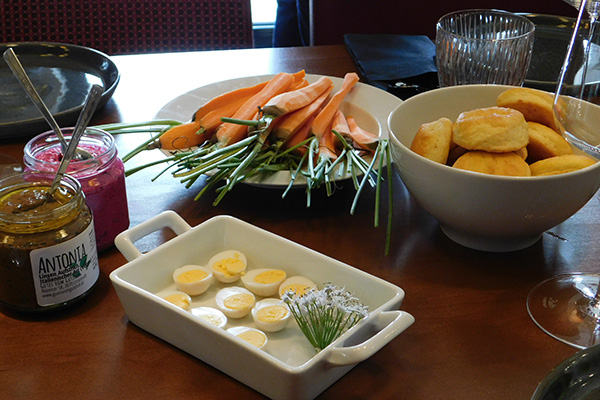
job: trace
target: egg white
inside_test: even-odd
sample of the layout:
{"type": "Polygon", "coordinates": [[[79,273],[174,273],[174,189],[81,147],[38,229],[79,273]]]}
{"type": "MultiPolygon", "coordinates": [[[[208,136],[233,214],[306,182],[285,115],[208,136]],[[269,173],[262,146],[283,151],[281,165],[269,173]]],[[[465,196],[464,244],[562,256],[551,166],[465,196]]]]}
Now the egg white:
{"type": "Polygon", "coordinates": [[[224,288],[218,291],[215,297],[216,305],[227,317],[236,319],[237,318],[241,318],[245,316],[249,313],[255,302],[255,297],[251,292],[244,288],[235,286],[224,288]],[[239,294],[245,294],[251,296],[251,301],[242,308],[238,309],[231,309],[225,305],[227,299],[230,297],[239,294]]]}
{"type": "MultiPolygon", "coordinates": [[[[259,349],[263,348],[267,345],[268,339],[265,333],[258,329],[250,327],[244,326],[237,326],[239,327],[234,327],[227,329],[227,331],[237,337],[247,332],[252,332],[256,333],[261,336],[264,340],[264,341],[261,345],[257,346],[259,349]]],[[[245,339],[241,338],[239,339],[243,340],[245,339]]],[[[250,342],[245,341],[248,343],[250,342]]]]}
{"type": "Polygon", "coordinates": [[[189,310],[192,301],[191,297],[187,294],[186,293],[179,291],[171,290],[169,291],[164,291],[158,294],[157,295],[164,300],[168,302],[185,310],[189,310]],[[167,298],[171,296],[177,296],[182,299],[185,305],[175,304],[174,302],[167,299],[167,298]]]}
{"type": "Polygon", "coordinates": [[[219,310],[215,308],[209,307],[195,307],[189,311],[195,316],[219,328],[224,328],[227,323],[227,318],[224,313],[219,310]]]}
{"type": "Polygon", "coordinates": [[[260,329],[267,332],[275,332],[283,330],[287,325],[290,319],[291,313],[286,303],[279,299],[272,298],[268,298],[260,301],[255,304],[251,311],[254,323],[260,329]],[[281,306],[285,308],[286,314],[280,319],[272,321],[267,321],[258,318],[259,312],[260,310],[271,306],[281,306]]]}
{"type": "Polygon", "coordinates": [[[278,293],[281,298],[285,292],[286,288],[291,285],[303,285],[309,287],[307,288],[312,288],[316,287],[316,284],[308,278],[301,276],[293,276],[287,279],[279,286],[278,293]]]}
{"type": "Polygon", "coordinates": [[[281,284],[286,278],[285,270],[283,277],[280,279],[271,283],[264,283],[256,282],[255,279],[259,274],[270,271],[272,271],[275,269],[261,268],[259,269],[252,269],[247,271],[245,275],[241,277],[242,282],[245,287],[256,295],[264,297],[273,296],[277,294],[278,289],[281,284]]]}
{"type": "Polygon", "coordinates": [[[247,260],[245,255],[241,252],[236,250],[225,250],[213,256],[209,261],[208,265],[212,272],[215,278],[219,281],[225,283],[231,283],[237,281],[245,272],[247,264],[247,260]],[[238,273],[232,274],[223,273],[223,272],[215,268],[215,264],[220,261],[229,258],[237,258],[242,261],[244,266],[243,270],[238,273]]]}
{"type": "Polygon", "coordinates": [[[213,272],[208,268],[196,265],[186,265],[176,269],[173,273],[173,279],[178,289],[192,296],[200,295],[205,292],[209,288],[213,281],[213,272]],[[180,282],[177,278],[180,274],[195,270],[199,270],[204,272],[208,275],[200,280],[189,282],[180,282]]]}

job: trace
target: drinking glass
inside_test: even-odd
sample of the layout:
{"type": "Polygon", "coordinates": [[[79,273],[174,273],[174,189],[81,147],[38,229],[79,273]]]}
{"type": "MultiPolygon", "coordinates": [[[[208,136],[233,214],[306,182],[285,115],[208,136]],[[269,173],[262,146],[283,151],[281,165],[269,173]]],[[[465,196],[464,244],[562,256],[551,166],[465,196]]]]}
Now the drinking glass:
{"type": "MultiPolygon", "coordinates": [[[[581,2],[576,24],[559,78],[555,94],[554,107],[555,119],[564,137],[577,148],[596,158],[600,158],[600,106],[594,103],[600,103],[600,31],[598,27],[597,12],[600,0],[568,0],[581,2]],[[590,19],[584,21],[583,13],[587,9],[590,19]]],[[[600,275],[579,273],[561,275],[542,282],[532,289],[527,300],[527,307],[529,314],[538,327],[551,336],[574,347],[584,349],[600,342],[600,275]]]]}
{"type": "Polygon", "coordinates": [[[480,9],[457,11],[447,14],[440,18],[436,26],[436,60],[440,87],[467,84],[503,84],[519,86],[523,84],[530,62],[534,40],[534,24],[525,17],[504,11],[480,9]]]}

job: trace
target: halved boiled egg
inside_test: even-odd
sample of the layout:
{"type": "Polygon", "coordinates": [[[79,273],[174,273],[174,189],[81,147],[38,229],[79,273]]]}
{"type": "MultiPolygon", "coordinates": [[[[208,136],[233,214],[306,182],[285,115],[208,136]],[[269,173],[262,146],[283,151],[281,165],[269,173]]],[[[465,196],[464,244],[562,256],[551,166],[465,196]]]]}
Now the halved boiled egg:
{"type": "Polygon", "coordinates": [[[257,302],[252,309],[252,317],[257,327],[262,330],[268,332],[276,332],[285,328],[290,319],[291,313],[289,307],[281,299],[269,298],[257,302]]]}
{"type": "Polygon", "coordinates": [[[236,281],[246,272],[247,262],[245,255],[241,252],[236,250],[227,250],[214,255],[209,261],[209,267],[212,271],[216,279],[225,283],[230,283],[236,281]]]}
{"type": "Polygon", "coordinates": [[[247,342],[260,349],[266,345],[268,341],[267,337],[265,333],[257,329],[250,327],[240,326],[238,327],[234,327],[227,329],[227,333],[228,332],[247,342]]]}
{"type": "Polygon", "coordinates": [[[210,269],[196,265],[187,265],[176,269],[173,273],[173,279],[178,289],[192,296],[198,295],[204,293],[210,286],[213,280],[213,274],[210,269]]]}
{"type": "Polygon", "coordinates": [[[227,287],[222,289],[217,292],[215,299],[217,306],[228,318],[241,318],[248,314],[255,302],[255,296],[245,288],[232,286],[233,287],[227,287]]]}
{"type": "Polygon", "coordinates": [[[286,277],[286,272],[278,269],[269,269],[263,268],[261,269],[253,269],[248,271],[241,279],[244,286],[255,294],[261,296],[266,297],[275,295],[277,292],[279,287],[286,277]]]}
{"type": "Polygon", "coordinates": [[[224,328],[227,322],[227,318],[224,313],[217,309],[210,307],[196,307],[189,310],[193,315],[219,328],[224,328]]]}
{"type": "Polygon", "coordinates": [[[280,297],[285,293],[289,291],[294,292],[296,296],[302,296],[312,288],[316,288],[316,284],[309,279],[305,277],[301,276],[294,276],[285,280],[279,287],[278,293],[280,297]]]}
{"type": "Polygon", "coordinates": [[[187,294],[179,291],[168,291],[160,294],[159,296],[165,300],[185,310],[189,310],[192,301],[191,297],[187,294]]]}

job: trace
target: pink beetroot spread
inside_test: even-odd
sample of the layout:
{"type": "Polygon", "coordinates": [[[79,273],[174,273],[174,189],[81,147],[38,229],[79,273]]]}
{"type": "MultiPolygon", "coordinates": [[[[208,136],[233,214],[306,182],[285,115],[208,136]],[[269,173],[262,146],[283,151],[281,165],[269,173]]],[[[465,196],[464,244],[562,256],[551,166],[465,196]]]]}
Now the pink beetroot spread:
{"type": "MultiPolygon", "coordinates": [[[[73,160],[66,171],[79,181],[86,198],[86,203],[92,211],[94,216],[94,225],[97,247],[99,251],[112,246],[115,236],[129,227],[129,223],[123,162],[117,157],[106,169],[90,170],[81,170],[82,162],[73,160]]],[[[61,146],[53,146],[36,154],[35,159],[58,164],[62,158],[61,146]]],[[[80,144],[79,148],[85,149],[95,157],[103,154],[107,148],[88,144],[80,144]]]]}

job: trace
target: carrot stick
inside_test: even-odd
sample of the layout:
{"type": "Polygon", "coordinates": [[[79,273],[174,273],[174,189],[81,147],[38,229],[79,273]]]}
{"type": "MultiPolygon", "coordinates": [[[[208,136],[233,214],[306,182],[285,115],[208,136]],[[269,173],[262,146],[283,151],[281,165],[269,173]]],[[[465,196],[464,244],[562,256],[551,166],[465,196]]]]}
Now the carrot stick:
{"type": "MultiPolygon", "coordinates": [[[[294,75],[286,73],[280,73],[273,77],[263,89],[245,102],[234,114],[232,118],[240,120],[248,120],[254,117],[259,107],[262,107],[273,97],[288,90],[294,80],[294,75]]],[[[217,137],[220,148],[241,140],[247,132],[247,126],[241,124],[229,123],[225,123],[217,130],[217,137]]]]}
{"type": "Polygon", "coordinates": [[[281,120],[277,127],[274,129],[273,134],[276,139],[284,143],[296,134],[296,132],[304,126],[307,120],[314,116],[319,110],[321,106],[326,100],[330,93],[334,85],[330,85],[320,96],[311,103],[304,107],[281,117],[281,120]]]}
{"type": "Polygon", "coordinates": [[[320,140],[325,133],[330,132],[330,128],[332,120],[341,103],[345,97],[352,88],[358,82],[359,78],[357,74],[353,72],[346,74],[341,87],[339,91],[335,93],[331,99],[316,117],[312,126],[312,133],[320,140]]]}
{"type": "MultiPolygon", "coordinates": [[[[332,129],[339,133],[344,138],[350,136],[350,129],[347,121],[345,116],[339,108],[334,115],[332,122],[332,129]]],[[[340,140],[337,135],[333,135],[334,137],[334,142],[337,148],[340,140]]]]}
{"type": "Polygon", "coordinates": [[[245,87],[233,90],[222,94],[212,99],[199,108],[194,115],[193,120],[198,120],[202,118],[210,112],[223,107],[232,102],[240,98],[249,98],[262,90],[266,86],[269,81],[265,81],[249,87],[245,87]]]}
{"type": "Polygon", "coordinates": [[[373,133],[365,130],[360,127],[352,116],[348,116],[347,121],[349,129],[349,136],[352,140],[355,145],[365,150],[372,151],[376,149],[378,145],[379,137],[373,133]]]}
{"type": "Polygon", "coordinates": [[[231,117],[251,96],[246,97],[242,97],[227,104],[220,108],[214,110],[208,113],[200,119],[199,123],[205,134],[212,136],[216,130],[218,126],[222,124],[221,117],[231,117]]]}
{"type": "MultiPolygon", "coordinates": [[[[330,123],[330,127],[319,139],[318,137],[319,143],[319,157],[324,157],[330,160],[336,160],[337,156],[335,149],[335,142],[334,135],[331,128],[332,126],[330,123]]],[[[314,120],[312,125],[314,128],[314,120]]]]}
{"type": "Polygon", "coordinates": [[[186,123],[172,127],[159,137],[159,144],[160,148],[168,150],[177,150],[194,146],[196,146],[204,142],[208,138],[203,134],[197,134],[200,130],[200,123],[197,121],[186,123]]]}
{"type": "MultiPolygon", "coordinates": [[[[312,123],[315,119],[314,115],[309,117],[289,139],[287,142],[287,148],[291,149],[298,145],[304,141],[309,137],[312,123]]],[[[293,151],[301,155],[305,154],[307,150],[305,146],[300,146],[293,151]]]]}
{"type": "Polygon", "coordinates": [[[306,71],[302,69],[302,70],[292,74],[294,78],[294,83],[304,80],[306,75],[305,72],[306,71]]]}
{"type": "Polygon", "coordinates": [[[275,116],[281,116],[299,109],[311,103],[321,95],[325,90],[331,86],[332,82],[328,77],[321,77],[319,80],[309,85],[299,89],[282,93],[270,99],[263,108],[263,113],[275,116]]]}
{"type": "MultiPolygon", "coordinates": [[[[265,81],[252,86],[235,89],[220,95],[212,99],[199,108],[193,116],[193,120],[200,119],[210,112],[220,108],[240,98],[248,98],[254,95],[264,88],[269,81],[265,81]]],[[[291,75],[294,77],[294,82],[304,80],[305,74],[305,70],[301,70],[291,75]]]]}
{"type": "Polygon", "coordinates": [[[294,81],[290,88],[290,91],[296,90],[307,86],[309,85],[309,82],[305,79],[301,79],[303,80],[294,81]]]}

